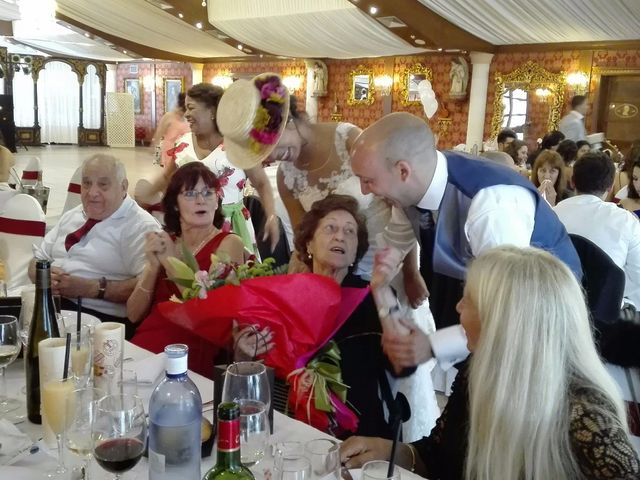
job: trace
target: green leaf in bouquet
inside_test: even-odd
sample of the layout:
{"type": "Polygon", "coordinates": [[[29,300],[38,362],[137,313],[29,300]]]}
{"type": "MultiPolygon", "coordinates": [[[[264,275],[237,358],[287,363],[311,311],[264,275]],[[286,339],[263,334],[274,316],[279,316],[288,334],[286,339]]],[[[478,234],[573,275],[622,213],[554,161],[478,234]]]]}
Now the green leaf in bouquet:
{"type": "Polygon", "coordinates": [[[346,402],[347,398],[347,391],[349,387],[347,385],[340,383],[333,383],[333,382],[329,384],[329,387],[335,394],[343,403],[346,402]]]}
{"type": "Polygon", "coordinates": [[[330,399],[325,380],[320,375],[316,375],[314,387],[314,403],[316,408],[321,411],[328,412],[333,412],[333,408],[331,404],[330,399]]]}
{"type": "Polygon", "coordinates": [[[195,276],[195,271],[193,270],[186,264],[180,260],[174,257],[168,257],[167,261],[168,261],[174,273],[173,278],[176,279],[176,278],[193,281],[195,276]]]}
{"type": "Polygon", "coordinates": [[[193,280],[186,279],[173,277],[169,277],[169,279],[177,285],[184,288],[189,289],[193,288],[193,280]]]}
{"type": "Polygon", "coordinates": [[[200,270],[198,263],[193,254],[187,247],[182,240],[181,245],[182,258],[184,259],[184,262],[194,273],[200,270]]]}

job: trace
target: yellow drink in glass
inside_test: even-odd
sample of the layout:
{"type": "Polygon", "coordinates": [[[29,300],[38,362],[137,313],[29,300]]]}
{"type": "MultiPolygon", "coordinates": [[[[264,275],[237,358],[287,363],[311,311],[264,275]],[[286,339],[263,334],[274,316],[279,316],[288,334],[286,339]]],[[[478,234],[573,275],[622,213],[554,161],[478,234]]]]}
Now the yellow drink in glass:
{"type": "Polygon", "coordinates": [[[73,380],[70,378],[66,380],[56,380],[45,383],[41,390],[41,400],[43,412],[50,427],[56,435],[62,434],[66,427],[65,405],[68,397],[71,397],[75,387],[73,380]]]}

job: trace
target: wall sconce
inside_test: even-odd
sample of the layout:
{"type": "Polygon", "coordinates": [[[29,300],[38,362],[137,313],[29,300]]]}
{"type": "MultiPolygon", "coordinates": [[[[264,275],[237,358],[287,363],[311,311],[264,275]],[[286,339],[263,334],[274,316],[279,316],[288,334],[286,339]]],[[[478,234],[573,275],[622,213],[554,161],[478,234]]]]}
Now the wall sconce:
{"type": "Polygon", "coordinates": [[[145,75],[142,80],[143,86],[145,91],[150,92],[154,90],[155,83],[153,75],[145,75]]]}
{"type": "Polygon", "coordinates": [[[576,94],[581,95],[585,94],[587,91],[589,82],[589,78],[587,74],[583,72],[579,71],[567,75],[567,84],[573,89],[576,94]]]}
{"type": "Polygon", "coordinates": [[[535,91],[536,96],[538,96],[542,101],[546,103],[551,95],[551,91],[547,88],[537,88],[535,91]]]}
{"type": "Polygon", "coordinates": [[[221,87],[221,88],[226,90],[233,82],[234,81],[232,75],[229,73],[223,73],[225,74],[221,74],[214,76],[211,82],[213,85],[221,87]]]}
{"type": "Polygon", "coordinates": [[[302,84],[302,79],[300,76],[290,75],[282,78],[282,82],[287,89],[288,89],[290,94],[293,94],[301,88],[302,84]]]}
{"type": "Polygon", "coordinates": [[[376,91],[382,96],[389,96],[393,85],[393,78],[388,75],[381,75],[375,77],[373,82],[376,91]]]}

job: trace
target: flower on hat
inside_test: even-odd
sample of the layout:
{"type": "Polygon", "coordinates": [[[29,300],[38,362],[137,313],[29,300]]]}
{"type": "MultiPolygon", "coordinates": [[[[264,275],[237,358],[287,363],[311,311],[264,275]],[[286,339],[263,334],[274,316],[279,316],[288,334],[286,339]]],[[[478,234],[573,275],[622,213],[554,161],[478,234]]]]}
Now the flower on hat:
{"type": "Polygon", "coordinates": [[[279,130],[283,119],[283,114],[282,110],[285,104],[286,96],[286,89],[278,76],[272,75],[264,75],[256,79],[254,83],[256,87],[260,92],[260,106],[258,107],[250,134],[250,140],[251,148],[255,153],[259,153],[266,146],[277,143],[279,130]]]}

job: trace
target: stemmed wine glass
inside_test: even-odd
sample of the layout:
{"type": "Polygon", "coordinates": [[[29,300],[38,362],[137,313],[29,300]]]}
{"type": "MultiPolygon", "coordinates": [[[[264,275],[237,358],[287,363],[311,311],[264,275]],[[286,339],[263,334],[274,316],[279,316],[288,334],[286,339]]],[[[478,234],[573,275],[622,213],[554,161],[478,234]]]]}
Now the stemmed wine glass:
{"type": "Polygon", "coordinates": [[[0,373],[2,385],[2,391],[4,394],[0,396],[0,417],[20,407],[21,403],[16,399],[8,396],[5,374],[5,368],[13,362],[19,354],[20,350],[20,339],[18,325],[18,319],[14,316],[4,315],[0,315],[0,373]]]}
{"type": "Polygon", "coordinates": [[[71,395],[67,397],[66,410],[67,427],[65,432],[66,442],[66,447],[71,451],[83,459],[83,473],[81,477],[85,480],[89,480],[89,467],[93,450],[91,430],[91,424],[97,402],[101,398],[106,395],[103,391],[99,389],[91,387],[85,387],[74,390],[71,395]]]}
{"type": "Polygon", "coordinates": [[[64,475],[67,471],[64,461],[63,435],[67,427],[66,405],[68,401],[74,400],[73,393],[75,386],[74,379],[70,377],[62,379],[55,379],[47,381],[41,386],[41,406],[43,414],[46,416],[46,421],[56,437],[58,457],[58,462],[55,471],[48,473],[49,478],[64,475]]]}
{"type": "Polygon", "coordinates": [[[114,480],[120,479],[122,474],[135,466],[144,452],[147,433],[146,419],[141,399],[137,396],[125,394],[103,396],[96,404],[92,428],[93,453],[99,465],[108,472],[115,474],[114,480]]]}

